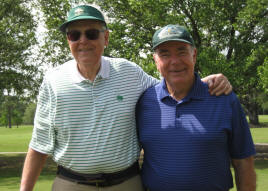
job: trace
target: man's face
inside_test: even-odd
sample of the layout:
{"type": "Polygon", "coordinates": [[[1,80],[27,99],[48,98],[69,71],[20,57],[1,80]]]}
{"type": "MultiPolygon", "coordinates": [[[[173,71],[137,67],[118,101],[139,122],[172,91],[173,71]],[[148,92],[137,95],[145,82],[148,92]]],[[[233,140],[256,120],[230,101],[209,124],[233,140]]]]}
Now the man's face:
{"type": "Polygon", "coordinates": [[[156,49],[154,55],[154,59],[158,70],[165,79],[166,79],[167,85],[171,85],[171,86],[183,84],[187,84],[192,83],[192,82],[194,78],[194,67],[196,60],[196,49],[191,46],[190,44],[182,42],[173,41],[169,41],[159,45],[156,49]]]}
{"type": "Polygon", "coordinates": [[[67,29],[68,33],[70,34],[75,31],[76,32],[80,32],[81,34],[79,39],[75,41],[72,41],[68,38],[67,38],[70,49],[72,54],[77,62],[77,63],[82,64],[94,64],[99,63],[104,50],[104,47],[108,45],[108,42],[109,34],[108,30],[103,31],[103,26],[99,22],[92,20],[81,20],[69,24],[68,28],[67,29]],[[103,32],[99,32],[99,35],[97,39],[93,40],[88,39],[85,34],[86,30],[87,31],[91,29],[96,29],[103,32]]]}

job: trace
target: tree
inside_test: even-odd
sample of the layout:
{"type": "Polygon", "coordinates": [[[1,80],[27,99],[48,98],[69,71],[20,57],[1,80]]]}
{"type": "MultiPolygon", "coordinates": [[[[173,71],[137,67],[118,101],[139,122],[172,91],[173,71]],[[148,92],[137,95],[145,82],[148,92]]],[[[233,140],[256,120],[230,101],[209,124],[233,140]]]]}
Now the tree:
{"type": "MultiPolygon", "coordinates": [[[[32,49],[36,42],[35,34],[36,24],[33,18],[29,4],[32,1],[26,0],[6,0],[4,1],[0,1],[0,61],[0,95],[5,97],[4,105],[1,110],[2,117],[6,115],[9,126],[11,128],[11,116],[14,116],[15,109],[13,106],[14,96],[20,97],[29,94],[33,95],[37,92],[35,87],[37,87],[39,82],[37,78],[38,70],[38,66],[32,63],[31,56],[33,54],[32,49]]],[[[17,112],[17,123],[21,117],[17,112]]],[[[19,108],[18,104],[15,108],[19,108]]]]}
{"type": "MultiPolygon", "coordinates": [[[[260,79],[261,84],[266,92],[267,94],[268,92],[268,57],[266,57],[263,65],[259,67],[259,68],[258,72],[261,80],[260,79]]],[[[267,51],[267,46],[266,49],[267,51]]],[[[268,55],[267,53],[266,55],[268,55]]]]}
{"type": "MultiPolygon", "coordinates": [[[[186,26],[190,31],[195,41],[199,54],[196,69],[202,76],[209,74],[222,72],[229,78],[245,109],[249,117],[251,123],[258,124],[258,112],[260,105],[257,98],[259,93],[263,90],[258,77],[258,68],[263,66],[267,54],[262,53],[265,48],[267,49],[267,15],[267,0],[194,0],[148,0],[144,1],[140,0],[89,0],[81,2],[95,3],[100,6],[102,11],[106,13],[109,19],[110,40],[108,48],[105,49],[105,55],[117,57],[123,57],[135,62],[141,66],[151,75],[158,76],[152,58],[151,42],[152,36],[156,29],[168,24],[180,24],[186,26]]],[[[45,16],[46,25],[50,34],[48,42],[53,42],[46,48],[49,50],[57,50],[57,55],[54,55],[52,62],[60,64],[66,61],[69,52],[64,35],[60,34],[57,29],[60,24],[64,21],[64,17],[71,6],[78,2],[62,0],[49,1],[39,0],[45,16]]]]}
{"type": "Polygon", "coordinates": [[[142,61],[141,52],[147,54],[151,52],[150,47],[151,38],[154,30],[162,26],[171,23],[178,23],[187,27],[191,32],[196,44],[199,54],[196,70],[203,76],[208,74],[221,72],[228,76],[248,115],[251,123],[258,124],[258,112],[260,105],[257,99],[257,95],[264,90],[259,84],[258,73],[258,67],[262,66],[267,54],[262,53],[263,48],[267,50],[267,18],[268,14],[267,7],[267,1],[263,0],[215,0],[211,1],[205,0],[189,1],[179,0],[157,0],[139,1],[127,0],[123,1],[113,0],[99,0],[94,2],[100,5],[106,11],[113,22],[109,25],[115,37],[110,39],[110,47],[114,50],[110,53],[126,57],[138,63],[147,63],[142,61]],[[255,55],[263,55],[260,57],[255,55]]]}
{"type": "Polygon", "coordinates": [[[13,126],[11,125],[16,125],[18,128],[18,125],[22,124],[22,119],[26,106],[27,100],[16,96],[6,95],[8,96],[4,96],[4,99],[0,106],[2,113],[1,111],[0,121],[1,125],[4,125],[9,127],[10,128],[13,126]]]}
{"type": "Polygon", "coordinates": [[[29,124],[33,125],[34,121],[35,112],[36,108],[36,103],[30,102],[27,106],[24,113],[23,118],[23,123],[25,124],[29,124]]]}
{"type": "Polygon", "coordinates": [[[37,66],[30,63],[30,57],[32,54],[31,49],[36,43],[35,32],[36,24],[33,19],[30,8],[26,4],[31,2],[28,0],[6,0],[0,2],[0,64],[0,87],[1,93],[6,92],[19,95],[25,93],[26,89],[30,90],[37,85],[35,80],[37,72],[37,66]]]}

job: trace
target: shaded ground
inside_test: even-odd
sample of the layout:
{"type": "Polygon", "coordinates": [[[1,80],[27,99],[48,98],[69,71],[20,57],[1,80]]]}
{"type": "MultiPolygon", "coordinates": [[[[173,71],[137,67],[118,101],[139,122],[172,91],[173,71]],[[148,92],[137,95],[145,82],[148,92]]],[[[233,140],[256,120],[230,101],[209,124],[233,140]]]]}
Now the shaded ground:
{"type": "MultiPolygon", "coordinates": [[[[3,178],[12,177],[16,176],[17,177],[21,177],[22,169],[25,157],[25,154],[3,154],[1,155],[0,156],[0,179],[3,178]]],[[[42,174],[55,174],[56,172],[56,165],[53,160],[49,157],[47,160],[46,164],[42,172],[42,174]]]]}
{"type": "Polygon", "coordinates": [[[260,125],[257,125],[249,124],[250,128],[268,128],[268,123],[266,122],[264,123],[260,123],[260,125]]]}
{"type": "MultiPolygon", "coordinates": [[[[7,191],[5,190],[16,191],[19,189],[19,185],[22,169],[23,164],[25,156],[24,154],[0,154],[0,190],[7,191]]],[[[35,188],[35,191],[45,191],[50,190],[52,183],[56,173],[56,165],[53,160],[49,157],[35,188]]],[[[255,167],[257,175],[257,191],[264,191],[268,190],[268,184],[267,180],[268,176],[268,157],[258,157],[255,161],[255,167]]],[[[234,188],[229,191],[235,191],[236,189],[234,188]]]]}

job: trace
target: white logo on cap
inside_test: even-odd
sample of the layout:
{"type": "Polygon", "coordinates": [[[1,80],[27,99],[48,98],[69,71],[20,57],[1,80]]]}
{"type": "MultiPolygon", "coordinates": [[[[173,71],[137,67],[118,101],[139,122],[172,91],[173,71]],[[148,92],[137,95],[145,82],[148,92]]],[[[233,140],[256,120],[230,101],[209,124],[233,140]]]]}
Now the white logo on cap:
{"type": "Polygon", "coordinates": [[[77,16],[82,14],[83,12],[84,14],[84,10],[80,8],[79,8],[75,10],[75,15],[77,16]]]}
{"type": "Polygon", "coordinates": [[[183,32],[180,30],[176,28],[178,27],[168,27],[164,29],[158,34],[158,38],[160,39],[170,37],[176,36],[181,34],[183,32]]]}

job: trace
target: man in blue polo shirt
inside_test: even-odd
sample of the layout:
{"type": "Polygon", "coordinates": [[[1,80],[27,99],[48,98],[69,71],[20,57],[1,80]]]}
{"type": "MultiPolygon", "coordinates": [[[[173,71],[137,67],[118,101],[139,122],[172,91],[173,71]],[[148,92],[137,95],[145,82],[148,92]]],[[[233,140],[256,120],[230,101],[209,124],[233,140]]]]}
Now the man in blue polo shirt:
{"type": "Polygon", "coordinates": [[[231,162],[234,168],[237,189],[240,191],[254,191],[256,186],[256,177],[254,169],[254,160],[253,156],[255,152],[254,146],[248,125],[243,111],[238,99],[234,93],[217,97],[213,96],[208,93],[208,86],[200,80],[198,74],[194,72],[194,66],[196,62],[197,51],[194,46],[194,42],[190,34],[184,27],[177,25],[168,25],[156,31],[153,37],[153,46],[154,52],[153,56],[158,70],[164,78],[160,83],[146,90],[138,102],[136,110],[137,123],[139,130],[140,141],[144,152],[144,160],[142,170],[142,176],[143,182],[146,188],[151,191],[227,191],[233,187],[233,182],[230,168],[231,162]]]}

